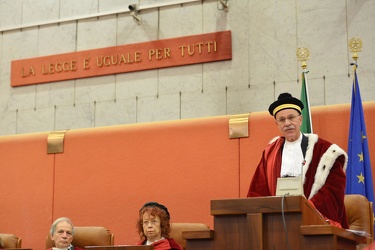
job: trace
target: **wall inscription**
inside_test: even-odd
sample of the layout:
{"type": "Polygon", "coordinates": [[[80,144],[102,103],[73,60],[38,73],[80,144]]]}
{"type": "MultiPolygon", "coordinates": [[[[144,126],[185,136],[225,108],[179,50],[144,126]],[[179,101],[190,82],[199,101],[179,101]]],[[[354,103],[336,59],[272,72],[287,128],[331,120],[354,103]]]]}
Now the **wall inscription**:
{"type": "Polygon", "coordinates": [[[45,56],[11,61],[11,86],[15,87],[36,84],[91,77],[153,69],[186,65],[226,60],[232,59],[232,54],[231,31],[224,31],[220,32],[210,33],[174,38],[109,47],[97,49],[45,56]]]}

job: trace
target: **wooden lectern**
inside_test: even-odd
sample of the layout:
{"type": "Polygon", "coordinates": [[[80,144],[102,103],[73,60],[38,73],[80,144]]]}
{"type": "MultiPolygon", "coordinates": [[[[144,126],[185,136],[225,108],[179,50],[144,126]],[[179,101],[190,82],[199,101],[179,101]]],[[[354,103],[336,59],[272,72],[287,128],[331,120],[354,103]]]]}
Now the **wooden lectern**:
{"type": "Polygon", "coordinates": [[[295,196],[277,197],[244,198],[237,199],[211,200],[211,213],[214,217],[214,230],[206,230],[191,232],[183,232],[183,236],[187,241],[187,250],[229,249],[244,250],[265,250],[278,249],[276,250],[315,249],[319,250],[328,249],[351,249],[356,250],[356,243],[366,243],[366,238],[346,230],[332,226],[322,216],[303,196],[295,196]]]}

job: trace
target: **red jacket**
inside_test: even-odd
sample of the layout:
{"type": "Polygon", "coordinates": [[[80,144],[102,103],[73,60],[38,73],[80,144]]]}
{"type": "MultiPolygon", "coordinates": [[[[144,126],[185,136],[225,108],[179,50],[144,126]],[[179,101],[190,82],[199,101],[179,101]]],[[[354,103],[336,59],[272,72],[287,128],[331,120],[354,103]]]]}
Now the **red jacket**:
{"type": "MultiPolygon", "coordinates": [[[[154,250],[183,250],[182,246],[181,246],[172,238],[166,238],[168,239],[163,239],[155,242],[150,245],[154,247],[154,250]]],[[[145,245],[145,244],[147,240],[142,240],[144,241],[137,242],[136,245],[145,245]]]]}

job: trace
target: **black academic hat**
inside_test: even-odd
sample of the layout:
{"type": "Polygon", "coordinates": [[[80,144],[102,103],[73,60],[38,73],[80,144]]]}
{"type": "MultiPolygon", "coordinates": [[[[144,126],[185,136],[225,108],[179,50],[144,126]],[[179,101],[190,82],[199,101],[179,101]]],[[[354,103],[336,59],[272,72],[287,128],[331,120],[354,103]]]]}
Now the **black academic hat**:
{"type": "Polygon", "coordinates": [[[278,100],[277,100],[270,105],[268,110],[271,115],[275,117],[277,113],[278,112],[284,109],[294,109],[299,112],[300,115],[304,107],[303,103],[298,99],[294,97],[289,93],[281,93],[278,98],[278,100]]]}
{"type": "Polygon", "coordinates": [[[167,218],[170,219],[170,215],[168,211],[167,207],[166,207],[163,205],[156,202],[148,202],[144,204],[140,210],[140,212],[143,208],[148,207],[157,207],[165,211],[167,215],[167,218]]]}

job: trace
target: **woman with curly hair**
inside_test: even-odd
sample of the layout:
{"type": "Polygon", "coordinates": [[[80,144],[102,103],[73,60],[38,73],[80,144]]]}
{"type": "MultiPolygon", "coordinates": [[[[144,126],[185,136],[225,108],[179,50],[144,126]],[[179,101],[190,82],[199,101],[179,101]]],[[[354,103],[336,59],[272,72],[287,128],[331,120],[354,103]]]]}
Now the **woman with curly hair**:
{"type": "Polygon", "coordinates": [[[137,229],[141,239],[136,245],[152,245],[155,250],[184,250],[173,238],[169,238],[169,234],[171,229],[170,224],[170,215],[167,208],[163,205],[156,202],[148,202],[139,210],[139,216],[137,224],[137,229]]]}

